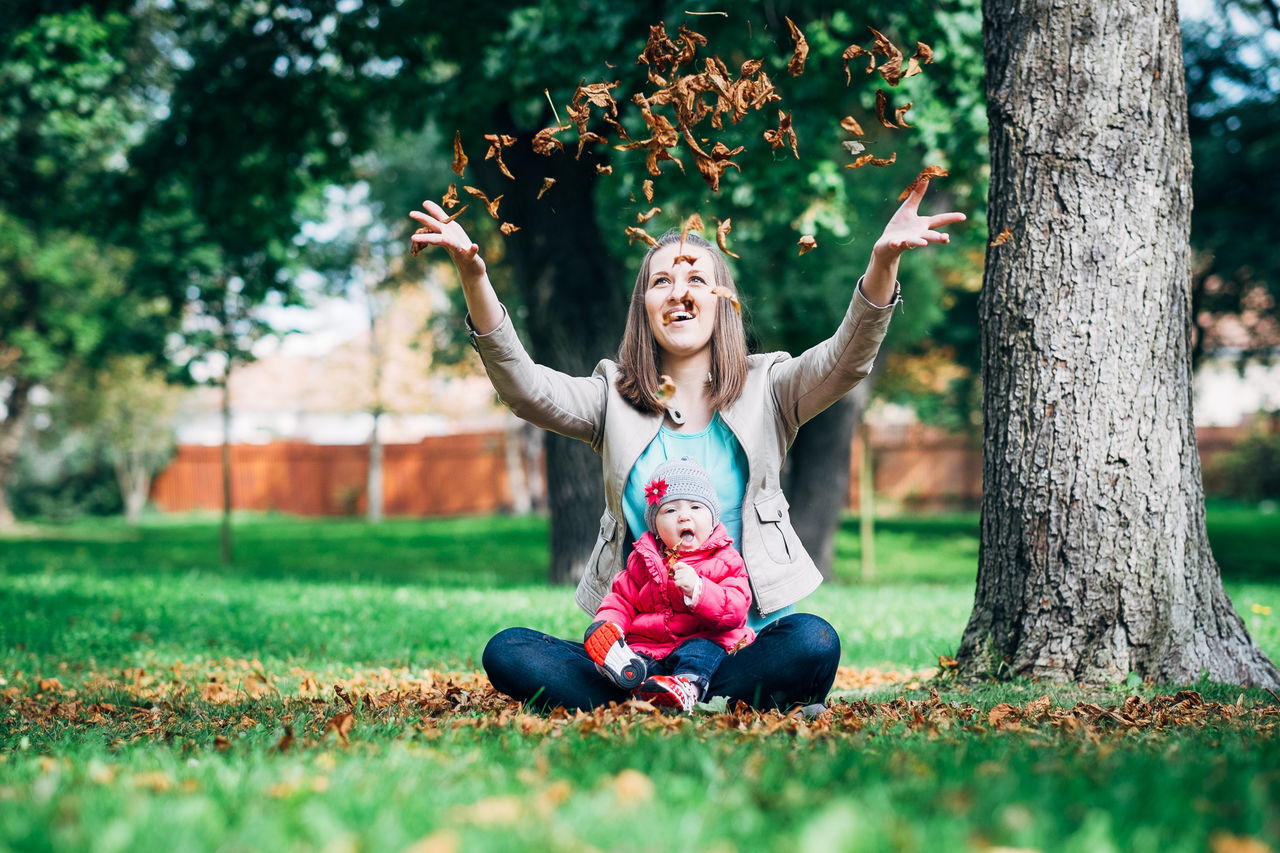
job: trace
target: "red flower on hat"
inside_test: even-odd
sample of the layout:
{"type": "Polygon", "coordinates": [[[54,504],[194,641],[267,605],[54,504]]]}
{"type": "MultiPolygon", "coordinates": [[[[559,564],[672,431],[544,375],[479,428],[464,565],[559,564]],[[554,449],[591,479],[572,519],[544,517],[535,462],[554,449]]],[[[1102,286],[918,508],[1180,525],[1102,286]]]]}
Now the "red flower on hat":
{"type": "Polygon", "coordinates": [[[668,490],[668,484],[664,479],[656,478],[645,487],[645,493],[646,499],[649,504],[657,504],[666,494],[668,490]]]}

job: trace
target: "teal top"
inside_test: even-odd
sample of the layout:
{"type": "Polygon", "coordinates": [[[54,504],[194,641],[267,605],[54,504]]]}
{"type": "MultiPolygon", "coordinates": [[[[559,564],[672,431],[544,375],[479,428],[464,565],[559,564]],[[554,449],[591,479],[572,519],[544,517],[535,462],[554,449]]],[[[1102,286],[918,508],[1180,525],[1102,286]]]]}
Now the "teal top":
{"type": "MultiPolygon", "coordinates": [[[[735,542],[741,541],[742,531],[742,504],[748,473],[747,458],[738,440],[717,413],[706,428],[696,433],[677,432],[664,425],[633,466],[623,493],[624,514],[633,539],[638,541],[648,529],[644,519],[646,507],[644,488],[656,468],[666,460],[688,456],[699,462],[710,474],[720,506],[720,521],[735,542]]],[[[756,630],[779,617],[795,611],[794,605],[762,617],[753,604],[748,616],[747,624],[756,630]]]]}

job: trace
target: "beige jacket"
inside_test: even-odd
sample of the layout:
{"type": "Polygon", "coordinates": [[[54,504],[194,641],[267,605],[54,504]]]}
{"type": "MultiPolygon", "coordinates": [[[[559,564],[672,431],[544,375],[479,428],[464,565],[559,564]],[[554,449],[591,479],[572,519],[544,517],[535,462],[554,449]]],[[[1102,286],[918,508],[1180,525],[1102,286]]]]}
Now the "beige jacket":
{"type": "MultiPolygon", "coordinates": [[[[778,476],[783,460],[801,425],[830,406],[870,372],[898,298],[882,309],[869,302],[858,288],[835,335],[796,357],[780,352],[750,355],[748,377],[739,400],[719,414],[740,443],[747,457],[748,473],[742,513],[742,541],[737,545],[746,563],[757,608],[764,615],[795,603],[818,587],[822,577],[792,527],[778,476]]],[[[618,365],[603,359],[589,377],[573,377],[535,363],[523,348],[508,316],[499,327],[484,335],[470,335],[499,397],[516,415],[536,426],[587,442],[602,458],[606,505],[596,543],[577,587],[576,601],[588,614],[594,614],[624,563],[625,520],[621,498],[633,464],[658,433],[663,417],[639,412],[616,391],[618,365]]]]}

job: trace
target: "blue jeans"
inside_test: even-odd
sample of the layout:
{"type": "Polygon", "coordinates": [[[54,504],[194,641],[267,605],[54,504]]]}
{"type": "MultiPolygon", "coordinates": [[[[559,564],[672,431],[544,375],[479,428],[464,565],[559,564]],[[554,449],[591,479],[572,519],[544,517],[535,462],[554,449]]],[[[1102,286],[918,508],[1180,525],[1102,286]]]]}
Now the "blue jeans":
{"type": "MultiPolygon", "coordinates": [[[[825,700],[834,680],[840,653],[839,639],[832,625],[812,614],[792,614],[775,620],[761,629],[754,642],[724,659],[713,675],[707,697],[726,696],[732,704],[739,699],[759,709],[784,709],[825,700]]],[[[509,628],[492,637],[483,653],[483,666],[493,686],[500,692],[541,709],[558,707],[587,709],[612,702],[626,701],[630,696],[599,673],[580,642],[568,641],[526,628],[509,628]]]]}
{"type": "Polygon", "coordinates": [[[725,649],[717,643],[704,638],[691,638],[683,642],[664,658],[657,660],[639,652],[645,659],[648,674],[685,675],[700,681],[702,685],[710,684],[719,666],[727,656],[725,649]]]}

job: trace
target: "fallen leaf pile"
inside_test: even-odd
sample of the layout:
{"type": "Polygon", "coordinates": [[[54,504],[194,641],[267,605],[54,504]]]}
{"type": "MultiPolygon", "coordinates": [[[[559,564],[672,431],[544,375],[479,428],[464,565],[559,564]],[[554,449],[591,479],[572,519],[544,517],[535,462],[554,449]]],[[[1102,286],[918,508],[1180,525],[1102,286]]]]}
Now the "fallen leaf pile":
{"type": "MultiPolygon", "coordinates": [[[[1086,702],[1056,707],[1048,695],[1019,705],[1000,703],[987,710],[941,699],[936,689],[927,699],[896,698],[888,702],[831,701],[828,710],[814,717],[753,710],[743,703],[690,717],[662,713],[646,702],[631,701],[588,711],[555,710],[539,715],[494,690],[483,673],[388,670],[354,673],[335,682],[293,669],[285,679],[263,672],[257,661],[225,661],[213,668],[177,665],[157,674],[134,669],[88,679],[79,689],[65,688],[57,678],[16,680],[0,692],[0,738],[8,742],[36,730],[97,729],[114,746],[136,741],[169,741],[178,733],[190,739],[194,719],[211,750],[234,750],[240,733],[263,725],[279,733],[273,749],[283,751],[357,742],[363,729],[399,728],[430,738],[450,730],[517,731],[525,735],[556,735],[567,729],[613,736],[639,728],[673,732],[689,727],[732,735],[814,738],[888,734],[996,733],[1041,738],[1055,734],[1096,744],[1137,733],[1157,734],[1177,728],[1242,726],[1259,735],[1273,733],[1280,722],[1280,704],[1250,706],[1207,701],[1194,690],[1146,699],[1131,695],[1111,708],[1086,702]],[[282,680],[298,685],[282,691],[282,680]]],[[[897,685],[913,690],[937,671],[898,673],[840,667],[835,686],[838,691],[897,685]]]]}
{"type": "MultiPolygon", "coordinates": [[[[575,160],[594,147],[611,146],[620,152],[644,151],[644,169],[654,178],[662,176],[661,163],[671,162],[684,172],[683,150],[689,152],[699,173],[714,193],[728,169],[742,170],[735,158],[747,147],[715,136],[750,115],[783,98],[764,69],[764,59],[754,58],[741,62],[735,74],[718,55],[699,56],[699,50],[708,47],[707,37],[681,24],[673,37],[662,21],[650,27],[649,38],[635,62],[645,66],[650,90],[625,94],[617,91],[621,81],[581,82],[565,107],[568,120],[562,122],[549,90],[544,90],[557,122],[532,135],[532,151],[546,157],[570,153],[561,135],[574,130],[577,134],[575,160]],[[634,138],[623,123],[619,103],[634,105],[645,130],[634,138]]],[[[934,62],[931,47],[918,41],[914,55],[904,60],[903,51],[881,32],[868,26],[874,40],[870,48],[851,44],[841,55],[847,85],[853,81],[849,61],[868,56],[867,75],[877,71],[890,87],[922,72],[923,66],[934,62]]],[[[799,159],[799,142],[790,112],[778,109],[778,127],[764,130],[763,139],[774,150],[789,150],[799,159]]],[[[882,126],[893,130],[913,127],[905,120],[912,103],[891,107],[884,90],[876,89],[875,112],[882,126]]],[[[801,28],[789,18],[785,18],[794,48],[785,70],[793,77],[804,73],[811,48],[801,28]]],[[[518,143],[517,137],[503,134],[483,134],[489,145],[484,160],[493,160],[506,178],[517,180],[503,160],[503,151],[518,143]]],[[[855,158],[846,168],[883,167],[896,163],[896,151],[886,158],[863,152],[867,145],[851,139],[843,144],[855,158]]],[[[653,247],[655,241],[640,227],[662,209],[653,208],[625,231],[631,243],[640,240],[653,247]]],[[[468,162],[459,132],[455,133],[453,170],[462,178],[468,162]]],[[[474,186],[463,189],[482,200],[491,218],[499,219],[500,195],[491,200],[474,186]]],[[[850,116],[840,126],[858,138],[864,136],[861,126],[850,116]]],[[[536,198],[541,199],[556,182],[544,177],[536,198]]],[[[800,255],[817,247],[810,236],[800,242],[800,255]]],[[[717,231],[717,242],[722,250],[736,258],[725,246],[726,229],[717,231]]],[[[453,184],[444,200],[447,209],[458,202],[453,184]]],[[[597,162],[597,174],[613,175],[614,166],[597,162]]],[[[653,181],[644,181],[645,201],[653,202],[653,181]]],[[[500,229],[505,235],[520,230],[516,224],[501,222],[500,229]]],[[[946,171],[932,166],[940,177],[946,171]]]]}

